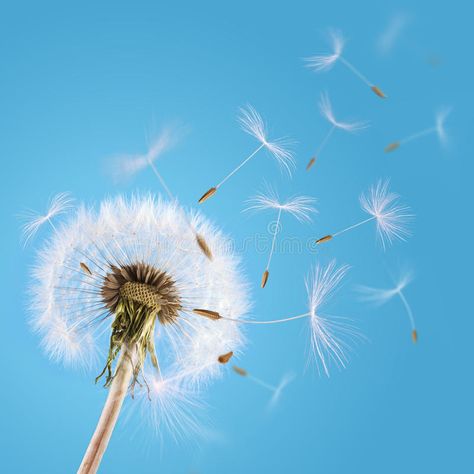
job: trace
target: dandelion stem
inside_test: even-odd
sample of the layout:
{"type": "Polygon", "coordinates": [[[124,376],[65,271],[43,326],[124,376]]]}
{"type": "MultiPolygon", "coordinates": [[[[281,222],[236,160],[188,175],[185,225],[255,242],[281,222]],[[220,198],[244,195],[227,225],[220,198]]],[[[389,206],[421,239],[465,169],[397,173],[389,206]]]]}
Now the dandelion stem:
{"type": "Polygon", "coordinates": [[[92,437],[78,471],[78,474],[93,474],[97,472],[104,453],[107,447],[118,417],[133,374],[133,367],[131,357],[131,349],[124,347],[116,368],[116,372],[110,385],[109,392],[95,431],[92,437]]]}
{"type": "Polygon", "coordinates": [[[355,224],[348,227],[336,233],[332,234],[332,237],[335,237],[346,232],[364,224],[373,220],[377,217],[373,216],[355,224]]]}
{"type": "Polygon", "coordinates": [[[217,183],[216,188],[218,188],[223,184],[241,168],[253,157],[265,146],[265,143],[263,143],[253,152],[238,166],[230,173],[218,184],[217,183]]]}
{"type": "Polygon", "coordinates": [[[280,319],[264,321],[244,319],[237,319],[225,317],[222,316],[221,319],[234,322],[246,324],[277,324],[299,319],[302,319],[311,315],[311,313],[306,313],[299,315],[280,319]]]}
{"type": "Polygon", "coordinates": [[[404,144],[413,140],[429,135],[437,131],[436,127],[431,127],[418,132],[411,135],[403,139],[399,140],[399,144],[404,144]]]}
{"type": "Polygon", "coordinates": [[[412,330],[415,330],[415,323],[413,313],[411,308],[409,304],[402,291],[401,290],[397,292],[403,304],[407,311],[408,316],[410,320],[410,323],[412,327],[412,330]]]}
{"type": "Polygon", "coordinates": [[[169,188],[161,175],[158,171],[155,165],[152,160],[148,159],[148,161],[149,165],[156,176],[160,182],[161,185],[167,194],[171,201],[174,201],[175,199],[169,188]]]}
{"type": "Polygon", "coordinates": [[[329,130],[323,139],[318,148],[316,152],[316,157],[318,157],[329,140],[334,131],[336,127],[334,124],[329,130]]]}
{"type": "Polygon", "coordinates": [[[274,392],[278,389],[277,388],[252,375],[251,374],[247,374],[247,378],[251,380],[255,383],[272,392],[274,392]]]}
{"type": "Polygon", "coordinates": [[[338,59],[350,70],[360,79],[371,88],[373,85],[365,76],[348,61],[343,57],[342,56],[338,59]]]}
{"type": "Polygon", "coordinates": [[[266,268],[266,270],[269,270],[270,265],[274,251],[276,239],[278,233],[278,229],[280,224],[282,209],[280,208],[278,212],[278,215],[273,234],[272,243],[270,252],[266,268]]]}

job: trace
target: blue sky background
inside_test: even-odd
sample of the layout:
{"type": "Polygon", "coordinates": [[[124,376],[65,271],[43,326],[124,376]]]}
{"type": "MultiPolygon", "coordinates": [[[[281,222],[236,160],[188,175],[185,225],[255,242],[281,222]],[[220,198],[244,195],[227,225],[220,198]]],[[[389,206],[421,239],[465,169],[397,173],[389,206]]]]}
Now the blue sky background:
{"type": "Polygon", "coordinates": [[[304,321],[285,326],[249,329],[249,348],[238,363],[268,382],[275,383],[286,370],[298,375],[272,414],[265,411],[268,393],[229,372],[207,395],[214,436],[177,444],[165,433],[161,442],[139,418],[119,423],[104,459],[102,473],[239,473],[246,472],[357,473],[468,472],[472,470],[472,361],[472,218],[471,197],[473,133],[471,34],[473,9],[465,2],[303,2],[108,2],[18,2],[4,2],[0,10],[0,96],[1,164],[2,334],[1,447],[3,473],[75,472],[99,414],[106,393],[92,382],[94,374],[69,371],[49,362],[40,351],[37,337],[29,331],[25,310],[29,268],[44,232],[26,249],[21,248],[18,214],[26,208],[43,209],[52,194],[70,190],[79,201],[96,202],[108,195],[138,190],[161,191],[151,172],[144,172],[128,184],[114,185],[103,169],[108,156],[145,151],[148,137],[176,119],[190,129],[183,141],[159,162],[160,170],[184,205],[194,206],[198,197],[251,151],[257,143],[240,130],[235,120],[238,107],[250,102],[267,118],[272,134],[295,137],[298,167],[290,182],[266,156],[260,155],[202,207],[203,211],[239,242],[258,233],[266,235],[271,214],[241,215],[245,200],[261,188],[264,178],[286,195],[300,193],[318,197],[320,213],[312,225],[301,225],[289,217],[283,220],[283,234],[305,242],[363,218],[357,202],[360,192],[381,177],[387,177],[417,215],[413,238],[382,252],[370,224],[319,248],[318,252],[276,253],[267,289],[258,287],[267,256],[249,247],[243,254],[246,273],[253,284],[255,315],[263,319],[305,312],[304,277],[313,264],[334,258],[353,267],[347,282],[331,309],[336,314],[353,318],[369,341],[356,347],[347,370],[333,372],[329,380],[306,368],[308,340],[304,321]],[[402,306],[396,299],[378,310],[357,301],[354,285],[390,286],[387,270],[406,264],[415,269],[416,279],[405,292],[414,310],[420,337],[418,346],[410,341],[410,327],[402,306]],[[316,74],[303,67],[302,57],[327,50],[324,32],[329,27],[339,27],[349,40],[345,55],[390,96],[381,101],[339,63],[331,72],[316,74]],[[303,167],[329,127],[318,113],[317,102],[323,90],[328,91],[339,117],[370,120],[371,128],[357,135],[336,133],[310,174],[303,167]],[[444,150],[434,136],[414,142],[387,156],[382,150],[387,143],[431,125],[435,109],[445,104],[455,107],[448,123],[450,146],[444,150]],[[380,56],[375,44],[391,18],[402,11],[412,18],[389,54],[380,56]]]}

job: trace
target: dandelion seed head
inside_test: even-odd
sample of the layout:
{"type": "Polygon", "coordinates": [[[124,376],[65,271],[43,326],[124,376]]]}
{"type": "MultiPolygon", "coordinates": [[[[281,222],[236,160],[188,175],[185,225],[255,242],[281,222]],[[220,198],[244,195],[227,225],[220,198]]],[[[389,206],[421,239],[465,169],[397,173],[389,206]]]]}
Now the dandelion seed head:
{"type": "Polygon", "coordinates": [[[364,121],[352,122],[344,122],[338,121],[335,117],[329,97],[328,93],[322,93],[320,99],[319,106],[321,113],[333,126],[346,131],[354,133],[362,130],[368,127],[368,122],[364,121]]]}
{"type": "Polygon", "coordinates": [[[247,201],[249,205],[244,211],[257,211],[271,209],[286,212],[294,216],[299,222],[311,222],[311,214],[318,212],[315,206],[317,200],[314,198],[306,196],[295,196],[285,201],[282,201],[273,187],[266,185],[264,191],[259,193],[255,196],[247,201]]]}
{"type": "MultiPolygon", "coordinates": [[[[104,352],[114,340],[124,344],[134,344],[144,352],[137,350],[134,368],[138,368],[137,380],[147,364],[164,370],[169,378],[187,372],[182,381],[189,384],[189,389],[205,386],[221,373],[217,356],[232,351],[238,353],[244,347],[244,337],[240,326],[228,321],[212,321],[190,315],[191,307],[210,307],[237,320],[249,310],[248,287],[240,271],[240,259],[232,253],[226,236],[199,213],[188,214],[174,202],[170,203],[158,198],[137,195],[129,199],[121,197],[106,200],[97,208],[81,206],[70,220],[51,236],[39,253],[33,275],[30,310],[33,327],[40,335],[45,352],[53,359],[64,363],[89,368],[88,357],[103,366],[104,352]],[[213,248],[214,259],[210,261],[198,248],[192,228],[199,232],[213,248]]],[[[106,363],[113,373],[114,357],[106,363]]]]}
{"type": "Polygon", "coordinates": [[[339,30],[333,29],[329,31],[329,39],[332,47],[332,51],[330,54],[320,55],[314,55],[307,58],[305,60],[307,64],[307,67],[319,72],[320,71],[330,70],[340,57],[341,57],[343,50],[345,42],[344,38],[339,30]]]}
{"type": "Polygon", "coordinates": [[[254,137],[262,144],[275,159],[279,166],[291,176],[292,172],[296,165],[293,153],[290,147],[295,143],[291,140],[286,138],[281,138],[273,140],[268,140],[266,126],[261,116],[251,105],[247,105],[246,107],[240,108],[240,115],[238,116],[238,120],[241,126],[242,130],[254,137]]]}
{"type": "Polygon", "coordinates": [[[346,266],[337,267],[336,262],[332,261],[326,266],[317,265],[307,278],[306,283],[311,330],[311,347],[314,358],[324,373],[329,377],[329,368],[332,361],[336,366],[344,368],[347,362],[347,352],[350,348],[349,342],[359,337],[358,333],[353,326],[345,322],[340,318],[330,317],[323,314],[325,304],[332,298],[350,267],[346,266]]]}
{"type": "Polygon", "coordinates": [[[22,236],[24,244],[25,245],[32,239],[43,225],[48,222],[52,225],[52,219],[57,216],[69,212],[74,206],[74,200],[69,193],[64,192],[56,195],[50,200],[47,212],[44,214],[40,214],[34,211],[28,211],[20,216],[25,221],[22,227],[22,236]]]}
{"type": "Polygon", "coordinates": [[[380,180],[371,187],[367,193],[361,195],[360,202],[362,209],[376,219],[377,227],[377,234],[381,241],[384,249],[395,240],[398,239],[403,241],[411,235],[409,226],[414,217],[409,207],[398,203],[399,199],[399,195],[389,191],[389,180],[384,181],[380,180]]]}

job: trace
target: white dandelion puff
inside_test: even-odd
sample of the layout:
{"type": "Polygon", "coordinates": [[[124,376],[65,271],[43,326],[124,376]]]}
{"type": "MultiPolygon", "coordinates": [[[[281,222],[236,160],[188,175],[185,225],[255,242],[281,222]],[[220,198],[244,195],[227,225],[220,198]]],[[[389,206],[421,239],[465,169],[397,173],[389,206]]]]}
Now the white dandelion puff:
{"type": "Polygon", "coordinates": [[[41,214],[34,211],[27,211],[20,216],[25,222],[22,227],[22,233],[24,245],[25,245],[35,236],[38,231],[45,223],[49,223],[52,228],[56,230],[53,221],[54,217],[64,214],[73,209],[74,200],[69,193],[63,192],[65,193],[59,193],[53,197],[50,201],[47,212],[45,214],[41,214]]]}
{"type": "Polygon", "coordinates": [[[331,29],[328,35],[332,48],[332,52],[328,54],[322,55],[317,55],[311,56],[305,59],[308,67],[316,71],[325,71],[331,69],[334,65],[340,58],[344,48],[345,42],[344,38],[341,32],[338,30],[331,29]]]}
{"type": "Polygon", "coordinates": [[[452,110],[451,106],[440,109],[435,115],[435,121],[434,125],[399,140],[393,142],[386,146],[384,151],[388,153],[397,149],[401,146],[424,137],[436,134],[441,144],[446,145],[448,141],[448,137],[445,125],[446,121],[452,110]]]}
{"type": "Polygon", "coordinates": [[[258,113],[251,105],[248,105],[240,109],[240,113],[238,120],[243,130],[258,140],[261,144],[232,171],[226,176],[215,186],[211,188],[202,195],[198,202],[202,203],[215,194],[219,188],[257,154],[261,150],[265,148],[276,161],[282,170],[286,171],[290,177],[295,166],[295,161],[293,152],[291,151],[291,147],[294,142],[286,138],[280,138],[269,141],[265,123],[262,118],[258,113]]]}
{"type": "Polygon", "coordinates": [[[343,130],[347,132],[354,133],[362,130],[368,127],[369,123],[365,121],[349,122],[343,122],[336,119],[328,93],[322,93],[319,104],[320,111],[322,115],[331,125],[331,126],[317,149],[315,154],[308,163],[306,169],[309,170],[320,155],[323,149],[336,129],[343,130]]]}
{"type": "Polygon", "coordinates": [[[243,377],[251,381],[255,384],[263,388],[271,393],[271,397],[267,405],[267,409],[270,410],[274,409],[278,403],[285,388],[293,381],[295,377],[293,373],[288,373],[284,374],[280,381],[277,385],[273,385],[250,373],[246,370],[242,368],[237,366],[233,366],[234,372],[243,377]]]}
{"type": "Polygon", "coordinates": [[[400,196],[394,193],[389,190],[389,180],[379,180],[376,184],[370,187],[368,192],[361,195],[360,202],[362,210],[369,214],[369,218],[363,220],[332,234],[328,234],[318,239],[315,243],[320,244],[333,239],[333,238],[367,223],[376,220],[376,225],[377,235],[381,242],[384,249],[395,240],[399,240],[403,241],[412,234],[409,227],[414,217],[409,207],[399,203],[400,196]]]}
{"type": "Polygon", "coordinates": [[[282,213],[285,212],[293,216],[300,222],[311,222],[311,214],[318,212],[315,207],[316,199],[306,196],[295,196],[285,201],[281,200],[275,190],[271,187],[267,185],[265,191],[258,194],[253,198],[247,201],[251,205],[244,211],[258,211],[270,209],[277,211],[277,219],[273,226],[272,241],[269,255],[266,267],[262,277],[261,284],[262,289],[266,286],[269,276],[269,269],[275,248],[276,238],[280,228],[282,213]]]}
{"type": "Polygon", "coordinates": [[[324,311],[325,306],[337,290],[348,270],[348,266],[337,267],[336,262],[332,261],[326,266],[317,265],[306,280],[306,286],[308,297],[308,311],[299,315],[270,320],[264,320],[240,319],[219,315],[219,319],[240,324],[265,325],[286,323],[292,321],[309,318],[310,322],[310,337],[312,353],[310,360],[315,360],[318,367],[322,366],[322,371],[329,377],[329,368],[332,362],[341,368],[345,368],[348,360],[347,353],[351,348],[351,344],[363,338],[356,328],[346,319],[327,315],[324,311]]]}
{"type": "Polygon", "coordinates": [[[345,45],[345,41],[342,34],[339,30],[329,30],[329,39],[333,50],[327,54],[320,54],[311,56],[305,59],[307,67],[317,72],[327,71],[331,69],[336,62],[340,62],[346,66],[352,73],[368,86],[378,96],[382,98],[386,98],[386,95],[364,75],[351,63],[342,55],[343,50],[345,45]]]}
{"type": "MultiPolygon", "coordinates": [[[[223,321],[217,325],[205,318],[197,320],[190,315],[190,308],[210,306],[237,319],[246,313],[249,307],[246,283],[240,273],[238,258],[231,252],[224,235],[199,214],[188,215],[174,202],[168,203],[150,196],[136,196],[129,200],[118,198],[104,201],[97,211],[92,208],[81,207],[69,221],[54,233],[39,254],[33,277],[31,311],[33,325],[42,338],[42,345],[51,358],[69,364],[88,366],[84,353],[96,360],[102,357],[104,348],[109,350],[96,381],[103,377],[109,392],[102,416],[82,464],[83,472],[98,466],[121,407],[121,403],[129,391],[141,385],[145,389],[149,375],[144,369],[146,363],[155,376],[184,384],[191,390],[204,387],[220,374],[218,355],[241,350],[244,341],[242,331],[234,323],[223,321]],[[216,251],[212,262],[196,248],[194,235],[188,231],[188,220],[216,251]]],[[[166,391],[168,399],[178,392],[171,389],[166,391]]],[[[180,417],[182,425],[191,419],[180,417]]]]}
{"type": "Polygon", "coordinates": [[[396,281],[394,286],[386,289],[382,288],[377,288],[361,285],[356,288],[361,295],[361,300],[380,306],[386,303],[398,295],[403,305],[409,319],[411,328],[411,334],[413,342],[416,343],[418,339],[418,334],[412,309],[404,293],[405,288],[413,281],[413,271],[403,271],[396,281]]]}

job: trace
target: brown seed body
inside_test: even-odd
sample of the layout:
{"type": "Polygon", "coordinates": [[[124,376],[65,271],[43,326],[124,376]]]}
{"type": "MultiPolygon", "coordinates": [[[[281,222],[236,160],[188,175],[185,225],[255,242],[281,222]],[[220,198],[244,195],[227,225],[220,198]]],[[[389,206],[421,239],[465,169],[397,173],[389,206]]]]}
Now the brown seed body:
{"type": "Polygon", "coordinates": [[[83,262],[80,262],[80,268],[87,274],[91,276],[92,276],[92,273],[88,266],[83,262]]]}
{"type": "Polygon", "coordinates": [[[266,269],[262,276],[261,284],[261,288],[264,288],[266,286],[269,276],[269,271],[267,270],[266,269]]]}
{"type": "Polygon", "coordinates": [[[227,353],[219,356],[218,358],[218,362],[222,364],[224,364],[228,363],[230,359],[231,359],[233,355],[233,351],[231,351],[227,353]]]}
{"type": "Polygon", "coordinates": [[[205,240],[200,234],[196,234],[196,240],[201,250],[208,259],[210,260],[214,259],[211,251],[205,240]]]}
{"type": "Polygon", "coordinates": [[[309,161],[306,167],[306,170],[309,171],[316,161],[316,158],[314,157],[312,157],[309,161]]]}
{"type": "Polygon", "coordinates": [[[398,142],[394,142],[385,147],[384,151],[387,153],[391,152],[399,148],[400,147],[400,143],[398,142]]]}
{"type": "Polygon", "coordinates": [[[213,320],[217,320],[221,319],[221,317],[219,313],[217,312],[205,309],[193,309],[192,311],[196,314],[200,315],[213,320]]]}
{"type": "Polygon", "coordinates": [[[418,339],[418,335],[416,330],[414,329],[412,332],[412,339],[414,343],[417,343],[418,339]]]}
{"type": "Polygon", "coordinates": [[[201,204],[204,202],[212,196],[217,192],[217,188],[216,187],[212,187],[205,193],[204,193],[198,201],[199,204],[201,204]]]}
{"type": "Polygon", "coordinates": [[[247,376],[248,374],[246,370],[236,366],[233,366],[233,370],[238,374],[241,376],[247,376]]]}
{"type": "Polygon", "coordinates": [[[386,98],[386,96],[378,87],[374,85],[375,86],[371,86],[371,90],[378,96],[382,98],[386,98]]]}
{"type": "Polygon", "coordinates": [[[316,239],[316,244],[319,244],[324,243],[332,239],[334,237],[331,235],[327,235],[323,237],[317,240],[316,239]]]}

